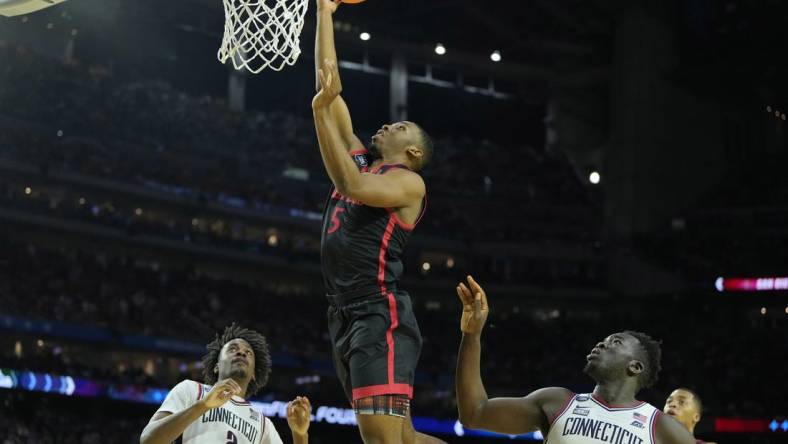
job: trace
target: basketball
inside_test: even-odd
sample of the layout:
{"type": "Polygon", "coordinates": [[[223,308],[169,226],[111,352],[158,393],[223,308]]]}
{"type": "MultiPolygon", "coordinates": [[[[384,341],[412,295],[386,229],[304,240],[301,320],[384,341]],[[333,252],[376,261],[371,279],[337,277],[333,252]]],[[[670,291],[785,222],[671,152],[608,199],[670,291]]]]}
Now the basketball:
{"type": "Polygon", "coordinates": [[[361,3],[365,1],[366,0],[341,0],[342,3],[353,4],[361,3]]]}

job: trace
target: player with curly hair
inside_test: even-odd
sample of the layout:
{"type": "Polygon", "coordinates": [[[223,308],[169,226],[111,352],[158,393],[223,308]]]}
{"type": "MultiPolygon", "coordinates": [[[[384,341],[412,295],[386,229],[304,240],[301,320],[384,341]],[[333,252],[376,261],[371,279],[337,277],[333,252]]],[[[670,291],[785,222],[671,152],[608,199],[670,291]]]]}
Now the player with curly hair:
{"type": "Polygon", "coordinates": [[[486,294],[480,285],[469,275],[468,284],[460,283],[456,289],[463,306],[461,321],[462,340],[458,357],[456,384],[460,422],[465,426],[513,435],[540,431],[549,444],[577,444],[591,442],[604,442],[612,444],[695,444],[695,440],[682,425],[673,418],[663,414],[656,408],[635,398],[640,389],[651,387],[656,381],[661,367],[661,344],[645,333],[626,331],[612,334],[595,345],[587,356],[584,372],[597,383],[592,393],[576,394],[565,388],[552,387],[539,389],[524,397],[489,399],[483,384],[480,370],[481,348],[481,333],[489,313],[486,294]]]}
{"type": "MultiPolygon", "coordinates": [[[[206,443],[282,444],[281,439],[271,421],[253,408],[248,398],[254,395],[267,383],[271,368],[271,358],[266,338],[258,332],[232,324],[207,345],[207,352],[203,359],[203,383],[185,379],[173,388],[141,434],[140,444],[169,444],[175,442],[183,444],[201,444],[206,443]]],[[[311,407],[308,398],[298,397],[288,405],[287,413],[294,443],[307,444],[311,407]]]]}

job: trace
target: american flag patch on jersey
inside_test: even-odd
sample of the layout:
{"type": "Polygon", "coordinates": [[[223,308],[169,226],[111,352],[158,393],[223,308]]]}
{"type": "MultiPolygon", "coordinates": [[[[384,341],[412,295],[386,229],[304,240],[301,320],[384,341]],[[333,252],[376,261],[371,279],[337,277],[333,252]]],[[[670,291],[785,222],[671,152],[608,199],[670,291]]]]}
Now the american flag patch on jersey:
{"type": "Polygon", "coordinates": [[[646,422],[648,418],[644,415],[634,411],[633,416],[637,421],[642,422],[646,422]]]}
{"type": "Polygon", "coordinates": [[[260,413],[253,408],[250,408],[250,414],[251,419],[255,421],[259,421],[260,419],[260,413]]]}

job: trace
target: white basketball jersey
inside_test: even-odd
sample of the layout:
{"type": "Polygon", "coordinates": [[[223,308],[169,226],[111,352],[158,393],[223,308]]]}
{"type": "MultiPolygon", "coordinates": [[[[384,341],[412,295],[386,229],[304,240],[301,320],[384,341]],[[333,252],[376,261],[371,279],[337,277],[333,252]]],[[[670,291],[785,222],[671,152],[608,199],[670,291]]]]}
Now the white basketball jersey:
{"type": "Polygon", "coordinates": [[[656,422],[661,412],[649,404],[642,402],[632,407],[616,407],[607,405],[598,398],[591,394],[575,394],[552,421],[545,443],[558,444],[600,443],[619,444],[655,444],[655,430],[656,422]]]}
{"type": "MultiPolygon", "coordinates": [[[[282,441],[270,420],[254,409],[250,403],[239,397],[235,397],[220,407],[209,410],[193,423],[186,428],[178,442],[184,444],[282,444],[282,441]]],[[[190,380],[184,380],[174,387],[167,396],[158,411],[163,412],[177,413],[191,406],[206,395],[212,387],[190,380]]]]}

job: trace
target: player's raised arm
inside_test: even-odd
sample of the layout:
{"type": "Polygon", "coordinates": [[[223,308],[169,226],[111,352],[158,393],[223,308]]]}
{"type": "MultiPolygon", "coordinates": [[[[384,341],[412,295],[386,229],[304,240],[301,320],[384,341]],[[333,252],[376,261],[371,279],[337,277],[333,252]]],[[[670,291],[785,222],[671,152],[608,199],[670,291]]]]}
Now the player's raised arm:
{"type": "MultiPolygon", "coordinates": [[[[333,14],[340,4],[340,0],[317,0],[317,24],[315,48],[315,57],[316,91],[321,90],[320,81],[318,73],[321,69],[326,72],[325,60],[338,61],[335,45],[333,23],[333,14]]],[[[350,113],[346,103],[339,95],[329,106],[330,123],[335,125],[346,151],[364,150],[364,146],[354,133],[350,113]]],[[[335,80],[338,90],[342,91],[341,80],[337,72],[335,80]]]]}
{"type": "Polygon", "coordinates": [[[481,334],[489,312],[486,294],[482,288],[470,275],[467,286],[461,282],[456,289],[463,306],[461,321],[462,340],[458,356],[458,363],[456,377],[456,387],[460,422],[466,427],[508,434],[523,434],[541,429],[545,433],[549,428],[549,420],[547,412],[557,411],[572,395],[568,390],[554,387],[537,390],[527,396],[519,398],[499,398],[489,399],[480,374],[481,334]]]}
{"type": "Polygon", "coordinates": [[[336,126],[331,123],[330,105],[339,95],[338,87],[334,80],[337,74],[337,68],[334,61],[325,62],[326,70],[318,70],[322,85],[320,91],[313,100],[312,107],[321,154],[328,174],[339,193],[373,207],[390,208],[404,207],[420,201],[426,193],[426,187],[422,178],[410,170],[398,169],[382,175],[361,173],[352,158],[348,156],[336,126]]]}

